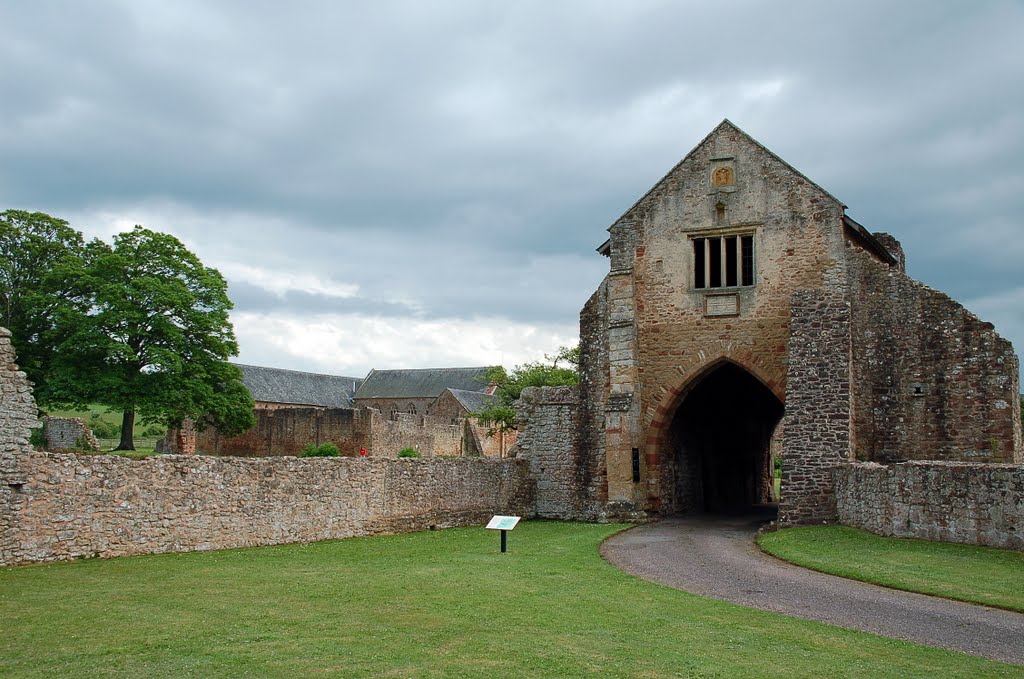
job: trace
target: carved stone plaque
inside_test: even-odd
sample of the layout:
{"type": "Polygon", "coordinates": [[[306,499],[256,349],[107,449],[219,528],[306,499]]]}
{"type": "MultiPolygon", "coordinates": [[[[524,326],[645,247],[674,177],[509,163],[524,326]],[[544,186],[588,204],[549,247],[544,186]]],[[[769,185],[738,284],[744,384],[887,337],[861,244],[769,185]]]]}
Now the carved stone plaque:
{"type": "Polygon", "coordinates": [[[727,295],[710,295],[705,297],[705,316],[734,316],[739,314],[739,297],[735,294],[727,295]]]}
{"type": "Polygon", "coordinates": [[[712,174],[712,187],[731,186],[735,185],[734,169],[730,166],[722,166],[715,169],[712,174]]]}
{"type": "Polygon", "coordinates": [[[625,393],[623,394],[614,394],[610,395],[606,404],[605,410],[613,412],[615,411],[622,412],[630,411],[632,400],[632,393],[625,393]]]}

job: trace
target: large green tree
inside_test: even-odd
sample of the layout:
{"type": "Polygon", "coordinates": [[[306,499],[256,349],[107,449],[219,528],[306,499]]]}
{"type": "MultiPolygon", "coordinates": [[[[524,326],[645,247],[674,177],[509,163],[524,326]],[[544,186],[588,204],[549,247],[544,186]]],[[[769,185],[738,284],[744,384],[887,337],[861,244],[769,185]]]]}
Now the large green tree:
{"type": "Polygon", "coordinates": [[[111,246],[97,240],[87,244],[86,265],[79,279],[79,293],[90,301],[87,308],[68,307],[57,320],[65,332],[54,370],[53,389],[59,401],[78,406],[99,402],[123,413],[120,450],[134,450],[133,427],[137,413],[144,419],[174,426],[189,417],[201,425],[210,422],[229,435],[243,431],[254,424],[253,400],[241,381],[241,371],[227,360],[239,352],[227,311],[232,308],[225,281],[218,271],[206,266],[175,237],[136,226],[132,231],[116,235],[111,246]]]}
{"type": "Polygon", "coordinates": [[[63,220],[44,213],[18,210],[0,211],[0,325],[10,330],[20,367],[34,384],[37,401],[46,403],[49,393],[49,379],[55,348],[59,342],[57,317],[71,305],[83,303],[76,284],[83,268],[84,241],[82,235],[63,220]]]}
{"type": "Polygon", "coordinates": [[[487,377],[490,384],[496,385],[495,399],[473,414],[481,423],[489,427],[489,434],[516,429],[516,420],[514,402],[519,399],[522,391],[528,387],[557,386],[576,385],[579,380],[578,366],[579,368],[580,351],[578,345],[573,347],[561,347],[554,356],[546,355],[544,362],[529,362],[515,366],[510,373],[504,367],[498,366],[488,370],[487,377]]]}

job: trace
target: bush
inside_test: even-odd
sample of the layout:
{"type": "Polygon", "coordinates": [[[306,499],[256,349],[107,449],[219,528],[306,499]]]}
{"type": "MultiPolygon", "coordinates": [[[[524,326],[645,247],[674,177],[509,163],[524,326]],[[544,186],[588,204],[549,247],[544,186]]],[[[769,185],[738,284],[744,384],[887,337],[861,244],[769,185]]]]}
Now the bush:
{"type": "Polygon", "coordinates": [[[417,458],[421,457],[419,452],[412,448],[404,448],[399,452],[398,457],[401,458],[417,458]]]}
{"type": "Polygon", "coordinates": [[[88,425],[90,429],[97,438],[106,439],[116,439],[120,437],[121,430],[121,426],[103,420],[98,413],[93,413],[89,420],[88,425]]]}
{"type": "Polygon", "coordinates": [[[318,446],[311,442],[306,445],[301,453],[301,457],[336,457],[341,454],[337,446],[330,442],[326,442],[318,446]]]}
{"type": "Polygon", "coordinates": [[[142,436],[148,438],[156,438],[164,436],[166,432],[166,429],[158,425],[151,425],[146,429],[142,432],[142,436]]]}
{"type": "Polygon", "coordinates": [[[48,444],[48,441],[43,427],[40,427],[30,430],[29,442],[32,446],[34,448],[38,450],[45,450],[48,444]]]}

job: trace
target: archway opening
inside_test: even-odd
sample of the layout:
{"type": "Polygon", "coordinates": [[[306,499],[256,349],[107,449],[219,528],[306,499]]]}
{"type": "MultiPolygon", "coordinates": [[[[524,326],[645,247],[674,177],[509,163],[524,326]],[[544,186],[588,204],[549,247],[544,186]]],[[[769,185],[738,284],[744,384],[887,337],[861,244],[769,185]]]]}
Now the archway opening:
{"type": "Polygon", "coordinates": [[[771,450],[772,435],[783,414],[783,405],[775,395],[749,372],[732,363],[724,363],[703,377],[688,392],[679,406],[669,427],[668,440],[672,453],[669,469],[673,491],[672,508],[675,512],[700,513],[738,513],[750,511],[755,506],[771,503],[773,498],[774,471],[771,450]]]}

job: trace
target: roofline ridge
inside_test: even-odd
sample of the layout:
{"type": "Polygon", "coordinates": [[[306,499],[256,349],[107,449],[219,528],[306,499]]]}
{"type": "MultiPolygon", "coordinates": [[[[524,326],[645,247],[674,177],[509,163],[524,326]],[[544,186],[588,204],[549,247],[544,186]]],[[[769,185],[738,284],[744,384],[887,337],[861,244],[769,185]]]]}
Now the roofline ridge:
{"type": "Polygon", "coordinates": [[[466,370],[489,369],[497,366],[452,366],[450,367],[437,367],[415,368],[376,369],[372,369],[370,374],[377,372],[404,372],[419,371],[442,370],[466,370]]]}
{"type": "Polygon", "coordinates": [[[284,368],[280,368],[269,366],[262,366],[251,364],[233,363],[231,364],[240,367],[246,367],[284,372],[288,372],[344,379],[353,379],[358,380],[364,378],[333,374],[299,370],[284,368]]]}

